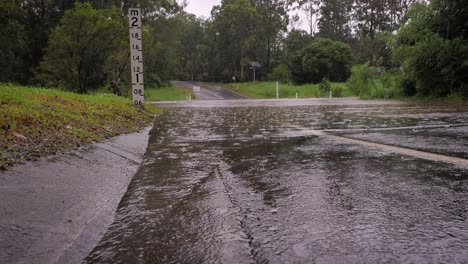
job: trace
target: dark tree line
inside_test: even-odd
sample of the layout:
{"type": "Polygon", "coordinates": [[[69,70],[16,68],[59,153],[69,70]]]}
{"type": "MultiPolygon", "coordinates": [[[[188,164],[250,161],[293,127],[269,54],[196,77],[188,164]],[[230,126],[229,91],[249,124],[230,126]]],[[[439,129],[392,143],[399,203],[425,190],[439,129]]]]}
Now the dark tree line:
{"type": "Polygon", "coordinates": [[[234,75],[236,80],[247,81],[252,79],[251,62],[258,62],[262,65],[257,71],[257,78],[263,80],[270,78],[298,83],[319,82],[324,78],[334,81],[344,81],[349,77],[351,65],[358,63],[386,69],[403,69],[409,82],[425,93],[432,93],[436,88],[424,89],[434,83],[450,87],[450,91],[466,86],[466,80],[455,76],[466,76],[466,1],[433,0],[429,3],[423,0],[224,0],[212,9],[211,16],[207,18],[200,18],[185,12],[183,7],[175,0],[126,0],[122,1],[96,0],[87,3],[71,0],[5,0],[0,3],[0,81],[59,87],[81,92],[104,86],[111,81],[116,81],[124,86],[128,83],[128,37],[125,14],[128,8],[139,5],[144,11],[143,46],[146,84],[151,87],[161,86],[171,79],[217,81],[231,81],[234,75]],[[307,12],[309,32],[297,28],[297,17],[288,15],[296,10],[307,12]],[[419,63],[428,58],[438,58],[431,70],[419,63]],[[426,51],[421,43],[439,47],[446,55],[437,54],[428,47],[426,51]],[[411,56],[423,52],[427,57],[411,56]],[[458,64],[450,63],[456,55],[458,64]],[[435,75],[438,69],[444,76],[435,75]],[[435,83],[432,76],[438,76],[435,83]]]}

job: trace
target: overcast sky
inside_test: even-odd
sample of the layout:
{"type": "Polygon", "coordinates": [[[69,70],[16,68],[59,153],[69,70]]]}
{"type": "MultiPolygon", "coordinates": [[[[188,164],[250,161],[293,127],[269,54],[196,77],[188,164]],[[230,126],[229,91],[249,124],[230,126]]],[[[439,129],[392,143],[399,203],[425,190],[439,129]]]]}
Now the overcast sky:
{"type": "Polygon", "coordinates": [[[214,5],[219,5],[221,1],[222,0],[187,0],[188,4],[189,5],[185,8],[188,13],[192,13],[198,16],[200,16],[209,17],[210,15],[211,10],[214,5]]]}
{"type": "MultiPolygon", "coordinates": [[[[202,17],[208,18],[209,17],[213,6],[215,5],[219,5],[221,1],[222,0],[187,0],[188,6],[187,4],[186,10],[188,13],[192,13],[198,16],[204,16],[202,17]]],[[[301,24],[296,26],[307,31],[308,31],[307,23],[304,15],[301,15],[302,20],[303,20],[301,24]]],[[[298,11],[291,13],[289,14],[292,15],[298,11]]]]}

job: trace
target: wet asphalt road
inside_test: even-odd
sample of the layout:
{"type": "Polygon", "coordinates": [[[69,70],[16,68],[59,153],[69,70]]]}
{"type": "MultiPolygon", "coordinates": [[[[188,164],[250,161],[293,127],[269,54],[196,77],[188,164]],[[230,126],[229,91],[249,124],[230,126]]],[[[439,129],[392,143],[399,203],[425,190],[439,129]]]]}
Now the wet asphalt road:
{"type": "Polygon", "coordinates": [[[182,87],[191,88],[191,89],[195,86],[199,86],[201,91],[195,92],[195,100],[227,100],[246,99],[245,96],[223,88],[219,85],[211,84],[203,82],[191,81],[183,82],[185,81],[172,81],[171,83],[177,86],[182,87]]]}
{"type": "Polygon", "coordinates": [[[468,263],[468,109],[346,99],[326,100],[207,101],[161,104],[167,110],[156,118],[143,164],[131,183],[119,206],[116,219],[102,241],[86,259],[86,263],[468,263]],[[386,145],[399,146],[404,152],[396,152],[386,145]],[[424,153],[440,154],[425,158],[424,153]],[[446,157],[459,157],[448,163],[446,157]],[[362,142],[381,143],[374,146],[362,142]]]}

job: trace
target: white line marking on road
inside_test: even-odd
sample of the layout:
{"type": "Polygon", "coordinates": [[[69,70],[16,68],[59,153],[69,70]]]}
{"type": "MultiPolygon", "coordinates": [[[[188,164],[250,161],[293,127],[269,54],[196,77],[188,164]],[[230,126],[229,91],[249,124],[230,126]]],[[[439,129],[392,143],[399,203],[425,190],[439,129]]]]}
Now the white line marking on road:
{"type": "Polygon", "coordinates": [[[291,125],[290,127],[298,129],[310,135],[312,135],[337,141],[366,146],[376,149],[380,149],[400,154],[402,155],[411,156],[423,159],[428,160],[447,163],[459,166],[468,167],[468,159],[467,159],[440,154],[406,148],[371,142],[363,140],[328,134],[324,131],[309,129],[301,126],[291,125]]]}

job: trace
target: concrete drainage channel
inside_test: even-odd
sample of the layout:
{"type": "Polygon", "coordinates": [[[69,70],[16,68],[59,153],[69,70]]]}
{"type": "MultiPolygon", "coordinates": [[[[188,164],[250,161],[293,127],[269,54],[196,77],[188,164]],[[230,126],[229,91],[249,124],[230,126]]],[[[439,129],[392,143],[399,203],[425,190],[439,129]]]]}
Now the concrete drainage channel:
{"type": "Polygon", "coordinates": [[[0,249],[0,263],[80,263],[99,241],[113,220],[116,209],[132,178],[138,169],[147,148],[150,126],[141,132],[119,136],[61,156],[12,168],[10,171],[0,172],[0,249]]]}

